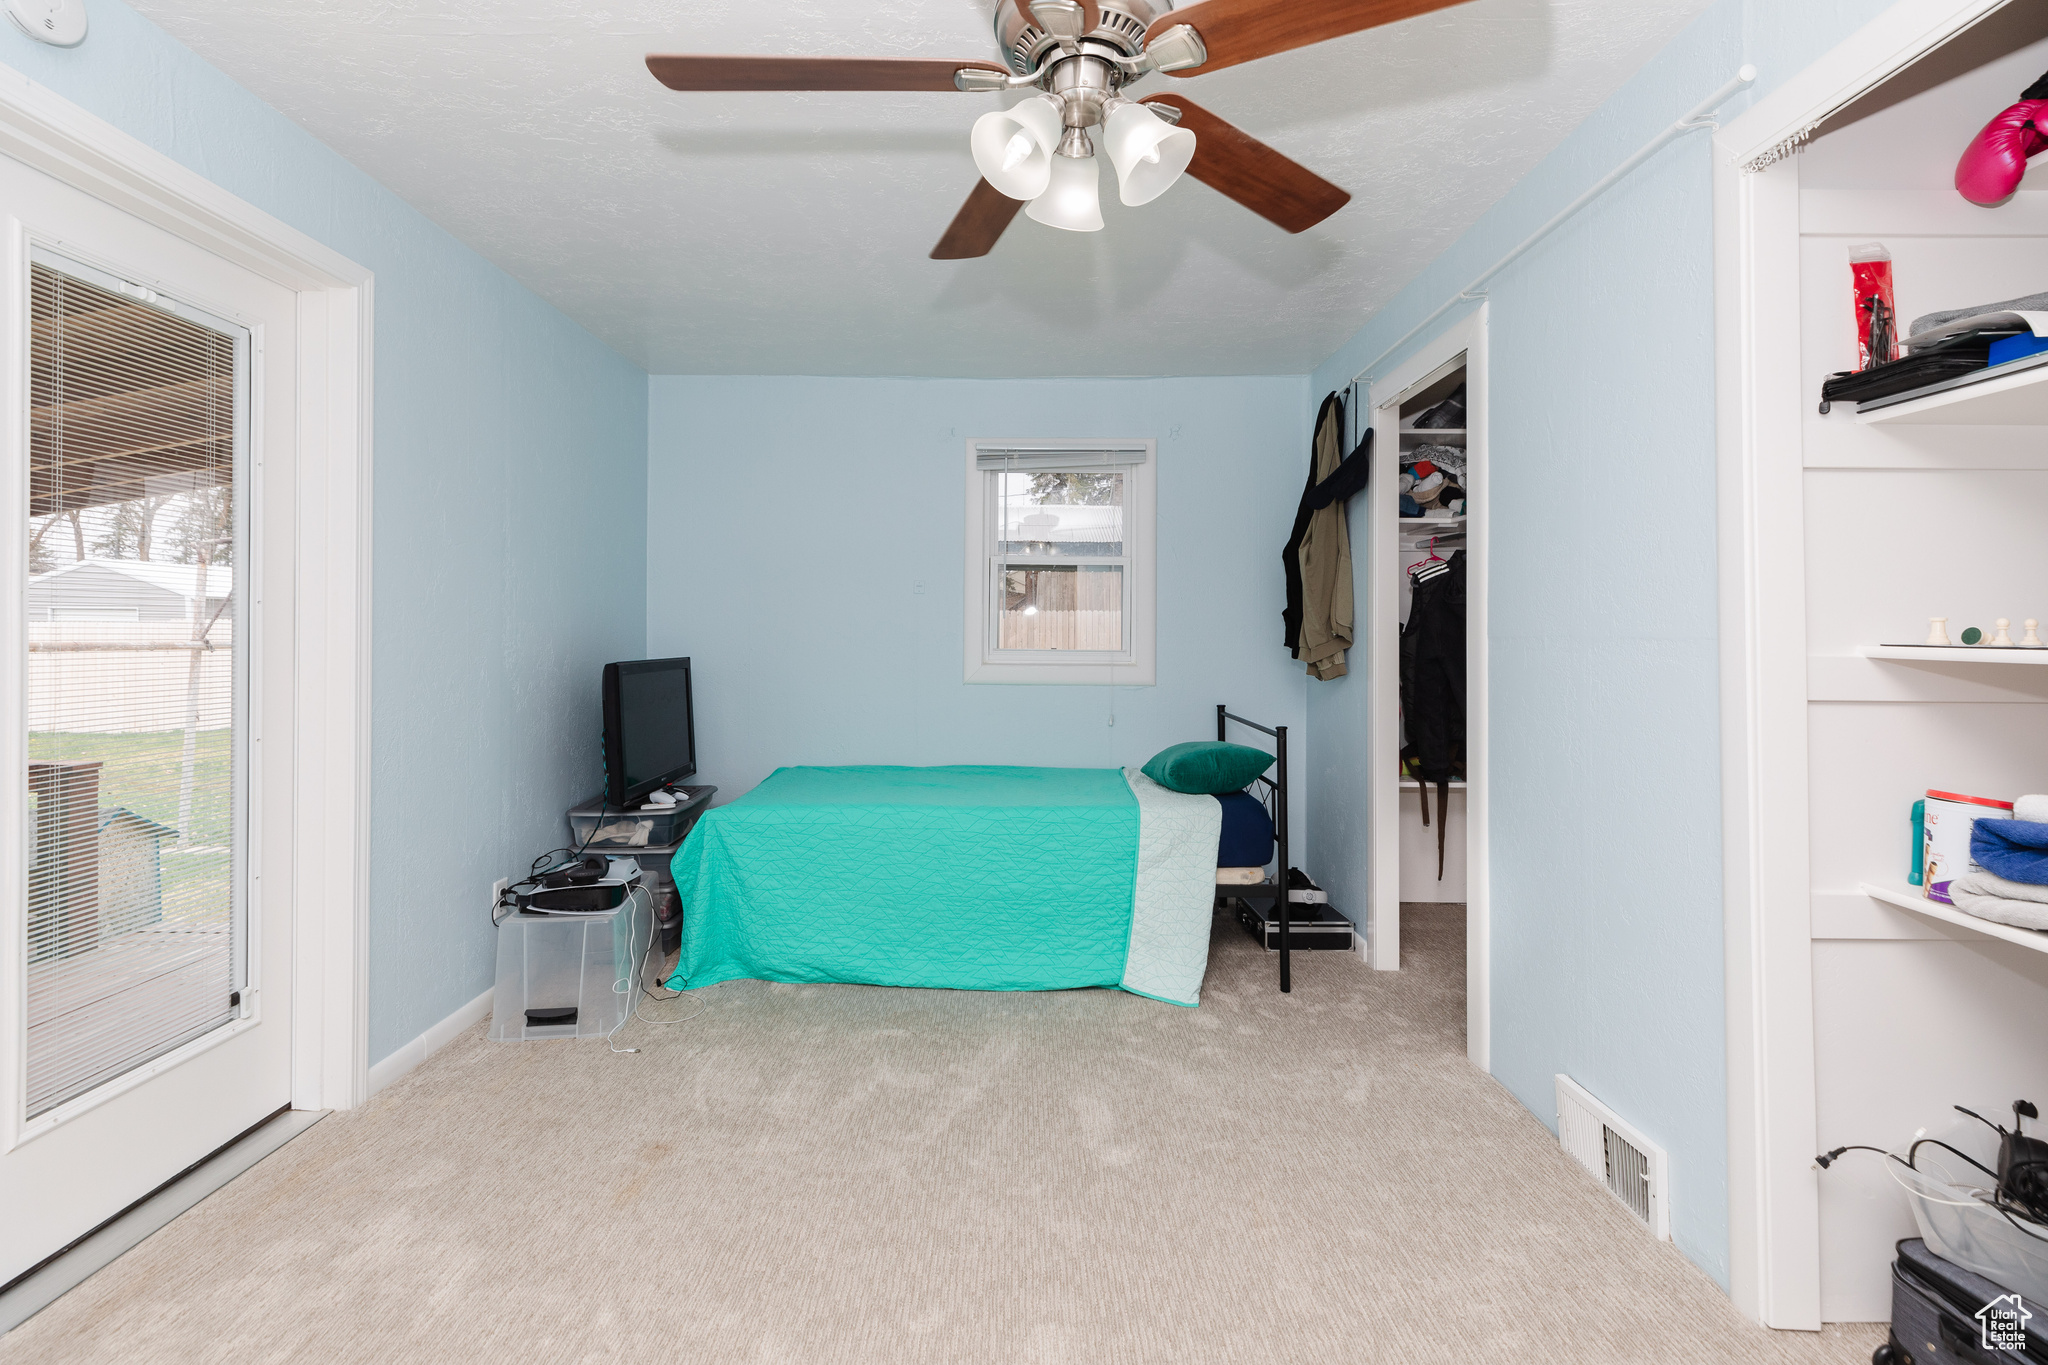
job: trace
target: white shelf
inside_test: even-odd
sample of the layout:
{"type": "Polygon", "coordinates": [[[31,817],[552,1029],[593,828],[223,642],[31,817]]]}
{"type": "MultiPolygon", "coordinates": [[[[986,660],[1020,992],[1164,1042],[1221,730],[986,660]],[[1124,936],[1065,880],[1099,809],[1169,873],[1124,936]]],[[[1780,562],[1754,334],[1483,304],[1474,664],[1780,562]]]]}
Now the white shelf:
{"type": "Polygon", "coordinates": [[[2035,647],[1868,645],[1858,646],[1858,654],[1866,658],[1974,664],[1983,663],[2048,665],[2048,648],[2035,647]]]}
{"type": "Polygon", "coordinates": [[[1973,916],[1951,906],[1927,899],[1921,889],[1903,881],[1861,882],[1858,889],[1873,898],[1930,918],[2048,954],[2048,933],[2011,926],[1973,916]]]}
{"type": "Polygon", "coordinates": [[[1996,377],[1979,379],[1915,399],[1868,412],[1857,412],[1857,421],[1862,424],[2027,426],[2048,424],[2048,367],[2038,355],[2009,363],[2028,367],[1996,377]]]}
{"type": "MultiPolygon", "coordinates": [[[[1399,786],[1404,790],[1414,790],[1422,785],[1417,779],[1404,777],[1400,779],[1399,786]]],[[[1454,792],[1467,790],[1468,784],[1465,780],[1454,780],[1449,783],[1449,789],[1454,792]]],[[[1430,790],[1434,790],[1436,784],[1429,784],[1430,790]]]]}
{"type": "Polygon", "coordinates": [[[1405,427],[1399,430],[1400,437],[1456,437],[1462,440],[1467,436],[1467,428],[1435,428],[1429,429],[1405,427]]]}

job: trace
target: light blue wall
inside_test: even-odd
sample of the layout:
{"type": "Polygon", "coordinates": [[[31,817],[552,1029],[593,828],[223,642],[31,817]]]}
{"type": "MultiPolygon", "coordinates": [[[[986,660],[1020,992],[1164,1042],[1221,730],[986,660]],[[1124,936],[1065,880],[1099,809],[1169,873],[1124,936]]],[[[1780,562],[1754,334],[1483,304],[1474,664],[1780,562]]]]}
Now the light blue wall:
{"type": "Polygon", "coordinates": [[[692,655],[702,781],[721,786],[720,801],[745,792],[779,765],[832,763],[1134,765],[1170,743],[1213,737],[1214,705],[1294,727],[1303,720],[1304,678],[1281,644],[1279,559],[1307,467],[1302,379],[989,381],[657,376],[650,381],[647,639],[651,653],[692,655]],[[963,682],[965,441],[973,437],[1089,437],[1158,438],[1158,686],[972,686],[963,682]]]}
{"type": "MultiPolygon", "coordinates": [[[[1728,1280],[1725,1070],[1720,869],[1711,180],[1708,137],[1699,133],[1670,146],[1489,285],[1492,487],[1489,590],[1492,1070],[1537,1116],[1554,1123],[1554,1073],[1569,1073],[1665,1147],[1671,1158],[1673,1240],[1724,1287],[1728,1280]]],[[[1722,0],[1674,41],[1313,375],[1308,401],[1347,383],[1392,342],[1747,61],[1760,67],[1759,94],[1782,82],[1883,8],[1879,0],[1722,0]]],[[[1310,688],[1309,717],[1319,764],[1309,854],[1341,895],[1364,880],[1364,770],[1339,756],[1364,753],[1366,688],[1359,676],[1310,688]]],[[[1374,364],[1384,376],[1401,355],[1374,364]]]]}
{"type": "Polygon", "coordinates": [[[598,672],[604,660],[639,656],[644,642],[646,397],[642,373],[313,137],[115,0],[92,0],[90,38],[74,51],[45,48],[0,23],[0,60],[376,272],[370,1059],[378,1060],[490,986],[495,966],[486,906],[489,884],[564,837],[561,810],[598,789],[598,672]]]}

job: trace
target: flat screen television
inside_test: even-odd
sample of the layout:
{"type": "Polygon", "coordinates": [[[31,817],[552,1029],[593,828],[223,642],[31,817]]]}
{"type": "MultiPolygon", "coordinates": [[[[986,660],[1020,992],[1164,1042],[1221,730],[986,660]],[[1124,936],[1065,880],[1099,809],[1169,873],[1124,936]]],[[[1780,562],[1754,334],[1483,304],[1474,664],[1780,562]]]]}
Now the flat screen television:
{"type": "Polygon", "coordinates": [[[607,804],[622,808],[637,804],[640,798],[657,788],[689,778],[696,773],[690,658],[677,658],[609,663],[603,669],[603,742],[607,804]]]}

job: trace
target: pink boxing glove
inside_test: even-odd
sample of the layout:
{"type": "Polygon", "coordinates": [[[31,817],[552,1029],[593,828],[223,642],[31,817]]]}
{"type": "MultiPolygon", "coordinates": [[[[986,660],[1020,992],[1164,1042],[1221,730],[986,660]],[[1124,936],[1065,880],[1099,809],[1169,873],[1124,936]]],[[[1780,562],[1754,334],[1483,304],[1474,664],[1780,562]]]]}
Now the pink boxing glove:
{"type": "Polygon", "coordinates": [[[1981,206],[1997,206],[2012,196],[2026,171],[2028,158],[2048,147],[2048,134],[2039,126],[2048,122],[2048,75],[2024,91],[2020,100],[1990,120],[1969,144],[1958,163],[1954,178],[1955,187],[1964,198],[1981,206]]]}

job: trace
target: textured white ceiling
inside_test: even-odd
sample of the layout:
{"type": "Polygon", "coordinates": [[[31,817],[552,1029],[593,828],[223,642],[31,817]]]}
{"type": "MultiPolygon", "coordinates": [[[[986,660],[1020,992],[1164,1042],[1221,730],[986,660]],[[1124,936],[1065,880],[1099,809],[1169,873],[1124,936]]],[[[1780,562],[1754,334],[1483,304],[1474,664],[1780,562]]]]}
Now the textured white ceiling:
{"type": "Polygon", "coordinates": [[[988,258],[936,263],[926,255],[977,178],[967,148],[968,126],[1002,97],[960,94],[670,93],[642,65],[649,50],[995,58],[988,0],[606,0],[577,7],[550,0],[132,0],[138,9],[652,373],[1006,375],[1307,373],[1707,4],[1709,0],[1487,0],[1186,81],[1152,76],[1137,90],[1177,89],[1352,192],[1353,202],[1319,227],[1292,237],[1190,178],[1146,207],[1127,210],[1105,193],[1106,231],[1074,235],[1018,218],[988,258]]]}

